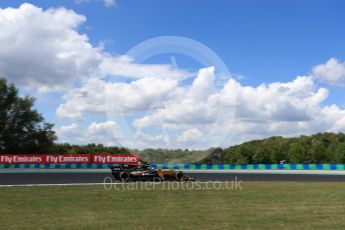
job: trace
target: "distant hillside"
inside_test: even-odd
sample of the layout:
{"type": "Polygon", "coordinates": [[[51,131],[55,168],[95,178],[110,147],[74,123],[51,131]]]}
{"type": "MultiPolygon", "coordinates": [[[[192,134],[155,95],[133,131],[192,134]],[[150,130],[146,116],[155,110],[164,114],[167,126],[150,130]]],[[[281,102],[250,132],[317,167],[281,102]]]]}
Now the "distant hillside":
{"type": "Polygon", "coordinates": [[[159,149],[131,150],[126,148],[113,146],[109,147],[98,144],[79,145],[61,144],[55,144],[48,153],[109,153],[116,154],[137,153],[141,155],[143,160],[154,163],[235,163],[242,164],[246,163],[250,164],[255,163],[279,163],[284,160],[287,163],[345,163],[345,134],[341,133],[337,134],[333,133],[322,133],[309,136],[303,136],[292,138],[284,138],[279,136],[271,137],[266,139],[250,141],[239,145],[229,147],[224,149],[220,148],[213,148],[205,150],[159,149]]]}
{"type": "Polygon", "coordinates": [[[163,149],[157,148],[159,149],[147,149],[140,151],[138,150],[133,152],[139,152],[143,160],[154,163],[167,163],[171,164],[180,163],[194,163],[199,161],[202,159],[204,159],[213,152],[213,149],[203,150],[192,150],[184,149],[186,150],[178,149],[163,149]]]}
{"type": "MultiPolygon", "coordinates": [[[[310,136],[302,136],[294,138],[285,138],[278,136],[267,138],[268,139],[250,141],[239,145],[234,146],[221,150],[221,157],[220,161],[223,163],[246,163],[250,164],[255,163],[278,163],[284,159],[287,163],[345,163],[345,134],[341,133],[337,134],[333,133],[320,133],[310,136]]],[[[212,158],[209,156],[198,162],[201,163],[205,163],[212,162],[212,158]]]]}
{"type": "Polygon", "coordinates": [[[110,146],[105,146],[101,144],[74,145],[66,143],[62,143],[58,144],[54,144],[52,148],[45,153],[76,154],[90,153],[95,154],[99,153],[102,154],[122,154],[135,153],[140,154],[142,159],[149,162],[156,163],[167,163],[171,164],[178,163],[194,163],[203,159],[213,152],[212,148],[207,150],[169,149],[160,149],[162,148],[154,149],[150,148],[142,150],[133,149],[129,149],[124,147],[110,146]]]}

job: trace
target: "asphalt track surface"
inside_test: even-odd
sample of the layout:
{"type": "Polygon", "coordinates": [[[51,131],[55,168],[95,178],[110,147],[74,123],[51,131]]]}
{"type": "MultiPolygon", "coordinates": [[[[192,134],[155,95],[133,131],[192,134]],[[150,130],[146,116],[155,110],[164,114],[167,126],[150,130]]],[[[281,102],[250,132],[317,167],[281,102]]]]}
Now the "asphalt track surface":
{"type": "MultiPolygon", "coordinates": [[[[197,181],[227,181],[236,180],[244,182],[256,181],[269,182],[285,182],[289,181],[302,182],[345,182],[345,175],[319,174],[309,174],[283,173],[285,174],[270,172],[272,173],[251,173],[249,172],[245,173],[227,172],[223,173],[211,172],[187,172],[186,174],[192,177],[197,181]]],[[[10,173],[2,172],[0,175],[0,185],[14,185],[37,184],[63,184],[86,183],[103,183],[106,177],[111,177],[111,174],[106,172],[82,172],[84,173],[67,172],[63,173],[55,172],[42,173],[28,172],[10,173]]]]}

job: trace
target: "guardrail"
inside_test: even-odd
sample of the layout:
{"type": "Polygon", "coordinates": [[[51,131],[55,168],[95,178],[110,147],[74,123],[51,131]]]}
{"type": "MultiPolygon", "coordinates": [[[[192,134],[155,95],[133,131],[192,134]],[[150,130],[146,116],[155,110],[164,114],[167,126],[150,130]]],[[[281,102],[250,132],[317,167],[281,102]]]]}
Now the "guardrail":
{"type": "Polygon", "coordinates": [[[140,160],[140,154],[0,154],[0,164],[8,165],[25,164],[38,165],[36,164],[46,165],[50,165],[73,164],[77,165],[84,164],[122,164],[138,164],[140,160]]]}
{"type": "MultiPolygon", "coordinates": [[[[345,164],[152,164],[153,167],[159,169],[170,169],[193,170],[251,170],[314,170],[345,170],[345,164]]],[[[0,169],[8,168],[33,169],[91,169],[105,169],[109,168],[115,164],[0,164],[0,169]]]]}
{"type": "Polygon", "coordinates": [[[345,164],[153,164],[154,167],[164,169],[200,169],[205,170],[209,169],[212,170],[278,170],[276,169],[283,170],[345,170],[345,164]]]}

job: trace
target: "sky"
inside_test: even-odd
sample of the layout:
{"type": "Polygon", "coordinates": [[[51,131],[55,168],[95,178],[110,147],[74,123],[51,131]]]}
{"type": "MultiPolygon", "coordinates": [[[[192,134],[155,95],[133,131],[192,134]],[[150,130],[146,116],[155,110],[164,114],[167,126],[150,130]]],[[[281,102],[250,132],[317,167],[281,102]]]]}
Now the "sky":
{"type": "Polygon", "coordinates": [[[58,141],[78,144],[97,143],[143,149],[150,147],[204,149],[209,147],[234,145],[245,141],[279,135],[287,137],[325,132],[345,132],[345,29],[345,2],[340,0],[272,0],[190,1],[174,0],[170,1],[154,0],[70,0],[30,1],[4,0],[0,3],[0,75],[19,87],[21,95],[33,95],[36,99],[35,107],[49,122],[54,123],[58,141]]]}

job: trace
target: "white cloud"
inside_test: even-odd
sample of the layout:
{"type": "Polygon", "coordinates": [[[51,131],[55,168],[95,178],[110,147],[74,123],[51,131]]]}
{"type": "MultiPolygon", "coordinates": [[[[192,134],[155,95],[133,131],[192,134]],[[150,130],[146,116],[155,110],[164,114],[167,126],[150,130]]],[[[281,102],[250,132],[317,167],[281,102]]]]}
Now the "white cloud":
{"type": "Polygon", "coordinates": [[[304,76],[305,77],[297,77],[294,81],[287,83],[274,83],[267,85],[261,85],[257,87],[242,87],[238,82],[230,81],[224,88],[224,96],[235,93],[234,97],[236,97],[237,102],[236,113],[238,118],[249,121],[270,121],[303,121],[312,119],[313,115],[319,108],[319,103],[323,101],[328,95],[328,91],[324,87],[314,91],[314,84],[312,78],[304,76]]]}
{"type": "Polygon", "coordinates": [[[140,112],[145,112],[154,108],[160,107],[162,101],[169,97],[169,93],[177,87],[177,81],[168,79],[147,78],[139,79],[130,83],[124,83],[118,82],[114,83],[106,82],[100,79],[93,78],[88,80],[82,87],[68,91],[64,98],[65,102],[58,107],[57,111],[57,115],[61,118],[82,119],[84,113],[98,113],[123,115],[140,112]]]}
{"type": "Polygon", "coordinates": [[[91,1],[89,0],[74,0],[75,3],[78,4],[87,3],[91,1]]]}
{"type": "Polygon", "coordinates": [[[73,143],[79,143],[84,142],[83,137],[83,131],[79,129],[81,128],[75,123],[72,123],[72,124],[64,126],[59,127],[61,128],[56,128],[55,130],[60,142],[69,142],[73,139],[73,143]]]}
{"type": "Polygon", "coordinates": [[[157,125],[168,128],[189,128],[197,126],[203,126],[212,125],[216,122],[229,122],[236,114],[236,119],[246,122],[298,121],[310,120],[315,113],[320,110],[319,103],[327,97],[328,92],[324,87],[314,92],[314,85],[311,77],[297,77],[293,82],[287,83],[273,83],[267,86],[261,85],[257,87],[243,86],[234,80],[229,80],[222,90],[218,92],[213,88],[213,81],[214,79],[213,68],[201,69],[198,76],[194,81],[193,85],[189,88],[182,90],[176,92],[175,97],[166,102],[161,102],[165,105],[153,113],[144,117],[134,121],[134,126],[140,128],[157,125]]]}
{"type": "Polygon", "coordinates": [[[194,129],[190,129],[183,131],[181,135],[177,137],[177,141],[180,142],[194,142],[198,140],[203,136],[203,133],[201,132],[197,129],[193,128],[194,129]]]}
{"type": "Polygon", "coordinates": [[[78,26],[85,22],[86,18],[77,14],[73,11],[63,8],[49,9],[45,11],[30,4],[24,3],[18,9],[10,8],[0,9],[0,25],[1,29],[0,38],[1,47],[0,52],[0,76],[4,76],[17,84],[17,85],[45,90],[52,89],[60,89],[66,84],[71,83],[77,79],[93,73],[101,61],[100,49],[94,47],[90,44],[86,35],[78,33],[76,30],[78,26]]]}
{"type": "Polygon", "coordinates": [[[335,105],[330,105],[332,106],[327,106],[322,109],[322,114],[324,118],[324,123],[323,125],[327,127],[327,131],[338,132],[345,132],[345,110],[339,108],[339,107],[335,105]]]}
{"type": "Polygon", "coordinates": [[[139,147],[143,147],[144,146],[148,148],[152,148],[154,146],[158,146],[156,147],[162,146],[163,143],[166,146],[170,146],[172,138],[167,134],[149,135],[139,131],[135,133],[135,136],[137,140],[135,143],[134,148],[135,146],[139,147]]]}
{"type": "Polygon", "coordinates": [[[69,89],[75,83],[81,82],[91,77],[95,77],[102,78],[110,75],[136,79],[146,77],[179,79],[183,79],[191,75],[188,72],[172,68],[170,65],[152,64],[135,64],[133,60],[127,56],[112,56],[102,50],[102,47],[96,47],[91,44],[87,35],[78,32],[78,28],[86,21],[86,17],[64,8],[52,8],[44,10],[33,5],[26,3],[17,8],[10,8],[0,9],[0,42],[1,46],[0,53],[0,76],[5,77],[19,86],[38,90],[43,92],[50,91],[63,91],[69,89]]]}
{"type": "MultiPolygon", "coordinates": [[[[114,0],[104,0],[102,1],[104,5],[105,6],[109,8],[110,7],[116,6],[116,1],[114,0]]],[[[73,1],[77,4],[89,3],[91,1],[89,0],[75,0],[73,1]]]]}
{"type": "Polygon", "coordinates": [[[345,64],[334,58],[329,59],[325,64],[321,64],[314,67],[312,71],[313,76],[318,80],[325,83],[336,86],[345,86],[345,64]]]}
{"type": "Polygon", "coordinates": [[[92,123],[85,129],[81,128],[78,124],[74,123],[56,129],[56,132],[59,138],[59,142],[75,143],[76,144],[100,143],[109,146],[121,145],[123,141],[123,137],[120,132],[119,127],[114,121],[108,121],[103,123],[95,123],[97,122],[92,123]]]}
{"type": "Polygon", "coordinates": [[[171,93],[169,100],[161,101],[162,106],[151,114],[134,121],[133,125],[137,128],[141,128],[151,126],[160,126],[164,128],[188,128],[197,125],[205,125],[216,120],[218,109],[218,104],[213,98],[216,91],[214,87],[214,67],[210,67],[201,69],[190,87],[177,87],[174,92],[171,93]]]}
{"type": "Polygon", "coordinates": [[[123,56],[114,57],[110,56],[105,56],[100,66],[100,70],[103,75],[123,76],[136,79],[148,77],[161,78],[168,79],[182,80],[192,76],[192,74],[186,71],[174,68],[173,66],[165,64],[136,64],[132,58],[128,56],[123,55],[123,56]]]}
{"type": "MultiPolygon", "coordinates": [[[[191,87],[177,92],[175,97],[166,102],[163,107],[143,117],[136,119],[133,123],[134,127],[141,128],[159,127],[165,129],[181,130],[182,134],[177,138],[180,142],[188,137],[198,139],[197,145],[203,147],[234,144],[255,138],[261,138],[273,135],[295,135],[330,130],[337,119],[327,116],[330,112],[327,107],[322,107],[321,103],[328,97],[328,89],[316,87],[311,76],[298,76],[294,81],[286,83],[273,83],[268,85],[262,84],[257,87],[243,86],[238,82],[232,79],[228,81],[220,91],[208,90],[196,90],[195,86],[202,78],[204,72],[208,71],[209,76],[203,88],[208,88],[212,89],[213,69],[209,68],[201,71],[191,87]],[[195,128],[201,133],[190,132],[195,128]],[[200,94],[195,92],[205,92],[200,94]]],[[[341,109],[337,108],[334,113],[343,113],[341,109]]]]}
{"type": "Polygon", "coordinates": [[[105,6],[107,7],[111,7],[116,5],[116,1],[114,0],[103,0],[105,6]]]}
{"type": "Polygon", "coordinates": [[[58,109],[59,117],[76,118],[82,118],[84,114],[110,112],[118,115],[135,114],[139,112],[132,124],[136,131],[132,135],[137,139],[136,146],[179,147],[206,148],[211,146],[228,145],[255,138],[261,138],[273,135],[283,135],[287,136],[311,133],[330,130],[335,131],[345,130],[345,121],[342,117],[345,111],[336,106],[325,107],[321,105],[328,95],[328,90],[324,88],[317,88],[311,76],[300,76],[288,83],[275,82],[267,85],[263,84],[256,87],[244,86],[233,79],[229,80],[220,90],[214,87],[215,76],[213,67],[200,69],[198,74],[190,86],[180,86],[177,80],[154,78],[147,77],[135,80],[129,83],[109,82],[99,79],[91,79],[78,89],[71,90],[65,97],[65,102],[58,109]],[[160,134],[152,136],[141,131],[153,129],[161,130],[160,134]],[[178,133],[175,138],[173,133],[178,133]]]}
{"type": "Polygon", "coordinates": [[[58,142],[62,143],[83,144],[91,144],[89,143],[103,144],[107,146],[120,146],[134,148],[152,148],[164,146],[171,146],[171,138],[168,134],[151,135],[140,132],[136,132],[133,137],[128,137],[124,136],[123,131],[116,122],[112,121],[107,121],[105,122],[94,122],[85,128],[80,127],[77,123],[74,123],[60,127],[55,129],[57,136],[59,137],[58,142]]]}

